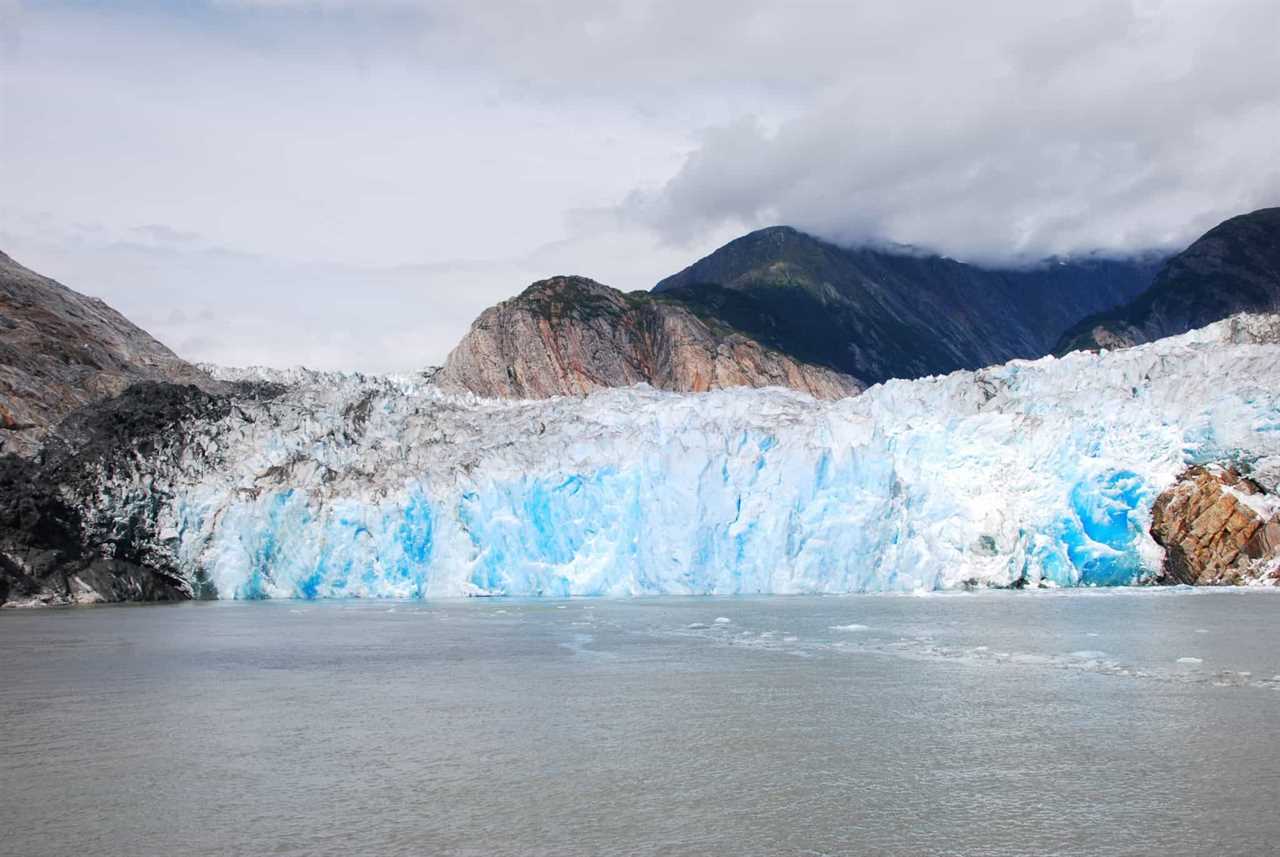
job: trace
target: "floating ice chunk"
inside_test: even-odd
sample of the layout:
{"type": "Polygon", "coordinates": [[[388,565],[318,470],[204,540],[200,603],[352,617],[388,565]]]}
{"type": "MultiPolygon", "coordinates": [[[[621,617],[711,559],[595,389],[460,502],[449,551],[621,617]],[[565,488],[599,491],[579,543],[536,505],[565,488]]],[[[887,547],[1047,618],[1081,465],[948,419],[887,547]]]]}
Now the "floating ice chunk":
{"type": "Polygon", "coordinates": [[[784,642],[796,642],[799,638],[796,636],[792,635],[790,636],[786,636],[782,638],[784,642]]]}
{"type": "Polygon", "coordinates": [[[853,632],[867,630],[868,626],[862,624],[850,623],[850,624],[830,626],[829,630],[847,632],[853,632]]]}
{"type": "Polygon", "coordinates": [[[705,623],[697,622],[687,624],[687,628],[692,629],[708,629],[710,626],[705,623]]]}
{"type": "Polygon", "coordinates": [[[1100,636],[1100,634],[1096,632],[1088,632],[1087,631],[1086,636],[1091,638],[1095,638],[1100,636]]]}
{"type": "Polygon", "coordinates": [[[1095,650],[1078,650],[1070,653],[1070,657],[1085,660],[1100,660],[1106,658],[1106,652],[1095,650]]]}
{"type": "Polygon", "coordinates": [[[732,620],[727,617],[717,617],[714,621],[715,624],[720,625],[730,624],[732,620]]]}
{"type": "Polygon", "coordinates": [[[1176,662],[1180,664],[1195,665],[1203,663],[1202,658],[1187,656],[1177,658],[1176,662]]]}
{"type": "Polygon", "coordinates": [[[1208,629],[1200,628],[1196,629],[1195,628],[1195,633],[1200,634],[1205,634],[1209,633],[1208,629]]]}

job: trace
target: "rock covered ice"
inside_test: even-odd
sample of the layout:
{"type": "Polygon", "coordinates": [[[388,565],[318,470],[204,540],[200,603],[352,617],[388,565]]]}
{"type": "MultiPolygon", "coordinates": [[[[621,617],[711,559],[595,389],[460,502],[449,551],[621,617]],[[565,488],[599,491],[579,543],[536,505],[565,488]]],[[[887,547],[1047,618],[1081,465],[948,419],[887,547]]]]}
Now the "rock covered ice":
{"type": "MultiPolygon", "coordinates": [[[[190,426],[179,460],[149,476],[147,485],[121,484],[105,473],[96,511],[124,519],[141,503],[159,504],[156,552],[218,597],[427,597],[489,594],[532,596],[910,591],[978,585],[1106,585],[1133,582],[1159,566],[1160,550],[1148,534],[1153,499],[1190,462],[1230,459],[1273,489],[1280,473],[1280,321],[1243,315],[1177,338],[1119,352],[1017,361],[990,369],[880,385],[857,397],[828,403],[783,390],[731,390],[689,395],[634,388],[538,402],[497,401],[446,395],[422,379],[305,373],[255,373],[289,385],[283,396],[239,405],[221,420],[190,426]]],[[[222,371],[228,380],[255,376],[254,371],[222,371]]]]}

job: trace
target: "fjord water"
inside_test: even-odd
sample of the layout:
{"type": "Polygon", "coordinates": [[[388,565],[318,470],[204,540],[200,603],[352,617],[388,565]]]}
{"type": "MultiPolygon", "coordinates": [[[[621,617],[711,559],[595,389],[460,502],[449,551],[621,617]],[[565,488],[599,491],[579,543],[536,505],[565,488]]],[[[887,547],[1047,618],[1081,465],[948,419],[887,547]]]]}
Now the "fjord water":
{"type": "Polygon", "coordinates": [[[1280,849],[1280,744],[1274,737],[1280,706],[1280,596],[1269,593],[1108,590],[944,595],[539,601],[221,603],[0,614],[5,750],[0,757],[0,852],[17,855],[681,854],[1258,855],[1280,849]]]}

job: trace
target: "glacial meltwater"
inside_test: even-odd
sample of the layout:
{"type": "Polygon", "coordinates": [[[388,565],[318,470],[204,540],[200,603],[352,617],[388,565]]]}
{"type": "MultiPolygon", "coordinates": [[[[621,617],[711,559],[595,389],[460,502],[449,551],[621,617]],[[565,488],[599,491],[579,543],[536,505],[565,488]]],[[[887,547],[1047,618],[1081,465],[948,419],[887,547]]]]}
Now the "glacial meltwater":
{"type": "Polygon", "coordinates": [[[1280,594],[1259,591],[1085,590],[831,597],[663,598],[629,600],[287,601],[5,612],[0,618],[4,751],[0,758],[0,853],[8,855],[557,855],[811,854],[892,855],[1263,855],[1280,851],[1280,594]]]}

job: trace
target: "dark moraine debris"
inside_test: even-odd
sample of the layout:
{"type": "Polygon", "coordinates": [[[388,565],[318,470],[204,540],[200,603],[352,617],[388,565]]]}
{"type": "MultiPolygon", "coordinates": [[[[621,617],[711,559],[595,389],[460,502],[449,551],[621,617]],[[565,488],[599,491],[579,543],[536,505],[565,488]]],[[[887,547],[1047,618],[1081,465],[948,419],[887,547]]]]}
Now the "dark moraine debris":
{"type": "Polygon", "coordinates": [[[36,456],[0,455],[0,604],[60,604],[108,601],[155,601],[187,599],[211,594],[200,580],[188,581],[153,547],[162,541],[157,531],[158,513],[165,499],[166,474],[185,455],[207,457],[209,466],[217,466],[216,453],[189,443],[194,425],[226,418],[239,398],[273,398],[282,391],[275,385],[228,385],[229,393],[211,393],[194,386],[141,381],[114,398],[80,408],[59,424],[36,456]]]}

